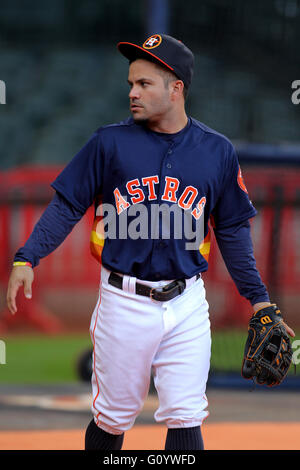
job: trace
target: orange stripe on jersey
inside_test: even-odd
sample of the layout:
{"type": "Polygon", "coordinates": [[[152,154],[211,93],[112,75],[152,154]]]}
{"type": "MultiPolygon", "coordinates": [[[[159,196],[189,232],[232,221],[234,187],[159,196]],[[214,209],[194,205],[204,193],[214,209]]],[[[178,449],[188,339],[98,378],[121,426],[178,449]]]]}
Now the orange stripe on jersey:
{"type": "Polygon", "coordinates": [[[103,220],[102,216],[96,216],[93,225],[90,237],[90,251],[97,261],[101,263],[101,259],[103,247],[105,242],[104,235],[103,220]]]}
{"type": "Polygon", "coordinates": [[[248,194],[248,192],[243,178],[240,166],[239,166],[237,178],[237,181],[239,186],[244,192],[248,194]]]}
{"type": "Polygon", "coordinates": [[[211,242],[211,233],[209,229],[209,232],[201,243],[199,249],[200,253],[204,258],[208,263],[208,261],[210,252],[211,242]]]}
{"type": "Polygon", "coordinates": [[[93,401],[93,407],[95,411],[98,411],[96,418],[98,424],[98,421],[100,413],[101,412],[96,409],[96,402],[98,397],[100,393],[100,389],[99,385],[98,378],[96,371],[96,361],[95,340],[95,332],[98,320],[99,315],[99,311],[101,303],[101,288],[100,290],[98,304],[96,307],[97,309],[96,313],[96,317],[94,327],[92,333],[93,353],[93,360],[92,367],[94,376],[96,381],[97,391],[93,401]]]}

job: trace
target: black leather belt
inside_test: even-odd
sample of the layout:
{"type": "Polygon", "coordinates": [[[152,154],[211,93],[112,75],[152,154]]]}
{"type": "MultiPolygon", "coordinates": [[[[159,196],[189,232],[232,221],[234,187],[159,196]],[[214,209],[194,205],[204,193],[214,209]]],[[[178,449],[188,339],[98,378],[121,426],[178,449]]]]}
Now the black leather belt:
{"type": "MultiPolygon", "coordinates": [[[[154,300],[160,301],[164,302],[172,299],[179,295],[183,292],[186,287],[185,279],[180,279],[172,282],[168,284],[161,288],[152,288],[146,285],[142,284],[136,282],[135,286],[136,288],[136,294],[144,296],[149,297],[154,300]]],[[[124,288],[123,287],[123,277],[117,273],[111,272],[109,276],[108,283],[120,289],[124,288]]],[[[197,273],[196,280],[199,279],[201,275],[197,273]]]]}

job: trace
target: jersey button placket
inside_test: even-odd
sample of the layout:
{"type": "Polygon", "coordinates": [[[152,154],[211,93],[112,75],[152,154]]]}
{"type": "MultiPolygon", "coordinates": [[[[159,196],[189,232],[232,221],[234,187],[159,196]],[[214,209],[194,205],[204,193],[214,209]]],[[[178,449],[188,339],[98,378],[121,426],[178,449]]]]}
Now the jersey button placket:
{"type": "MultiPolygon", "coordinates": [[[[166,249],[167,243],[160,238],[153,241],[153,252],[152,263],[157,266],[161,266],[162,258],[162,250],[166,249]]],[[[164,157],[164,161],[162,167],[160,179],[159,196],[160,201],[162,196],[164,188],[164,180],[166,175],[165,172],[165,168],[170,169],[172,168],[172,164],[168,161],[168,157],[173,153],[172,149],[174,145],[172,142],[164,157]]],[[[155,275],[155,278],[158,279],[160,278],[160,274],[158,271],[155,275]]]]}
{"type": "MultiPolygon", "coordinates": [[[[174,144],[172,143],[167,152],[167,156],[170,156],[173,152],[173,148],[174,144]]],[[[166,166],[169,170],[170,169],[172,168],[172,164],[168,161],[166,162],[166,166]]]]}

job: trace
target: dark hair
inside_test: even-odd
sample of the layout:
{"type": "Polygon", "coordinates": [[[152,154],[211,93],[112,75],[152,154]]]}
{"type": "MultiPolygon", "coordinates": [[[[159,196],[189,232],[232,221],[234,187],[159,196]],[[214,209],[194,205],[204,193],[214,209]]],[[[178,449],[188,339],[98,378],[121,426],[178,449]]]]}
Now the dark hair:
{"type": "MultiPolygon", "coordinates": [[[[159,69],[162,73],[161,74],[163,78],[165,85],[166,89],[171,81],[180,80],[182,81],[176,74],[166,68],[162,67],[157,64],[159,69]]],[[[184,84],[183,93],[184,100],[186,100],[188,92],[188,90],[186,86],[184,84]]]]}

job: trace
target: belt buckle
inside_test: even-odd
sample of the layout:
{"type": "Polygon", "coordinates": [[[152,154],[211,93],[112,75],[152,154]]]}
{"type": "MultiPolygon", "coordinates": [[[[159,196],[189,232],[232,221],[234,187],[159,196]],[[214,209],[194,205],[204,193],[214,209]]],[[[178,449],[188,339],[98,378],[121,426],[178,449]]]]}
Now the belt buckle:
{"type": "Polygon", "coordinates": [[[179,279],[170,283],[163,287],[163,292],[171,292],[178,288],[179,290],[179,296],[185,290],[186,284],[184,280],[179,279]]]}
{"type": "MultiPolygon", "coordinates": [[[[157,291],[157,288],[152,287],[150,290],[150,294],[149,295],[151,300],[154,301],[158,301],[153,297],[153,293],[154,295],[157,291]]],[[[161,292],[163,291],[158,291],[161,292]]]]}
{"type": "Polygon", "coordinates": [[[150,290],[150,294],[149,295],[151,300],[154,301],[156,300],[153,298],[153,291],[155,291],[155,288],[151,288],[150,290]]]}
{"type": "MultiPolygon", "coordinates": [[[[177,295],[183,294],[182,293],[185,289],[186,285],[184,280],[177,280],[172,282],[161,288],[161,291],[157,291],[163,296],[168,294],[178,288],[179,292],[177,295]]],[[[156,299],[152,297],[154,293],[158,290],[154,288],[151,288],[149,296],[150,296],[151,300],[155,301],[156,299]]],[[[164,301],[162,297],[159,301],[164,301]]]]}

